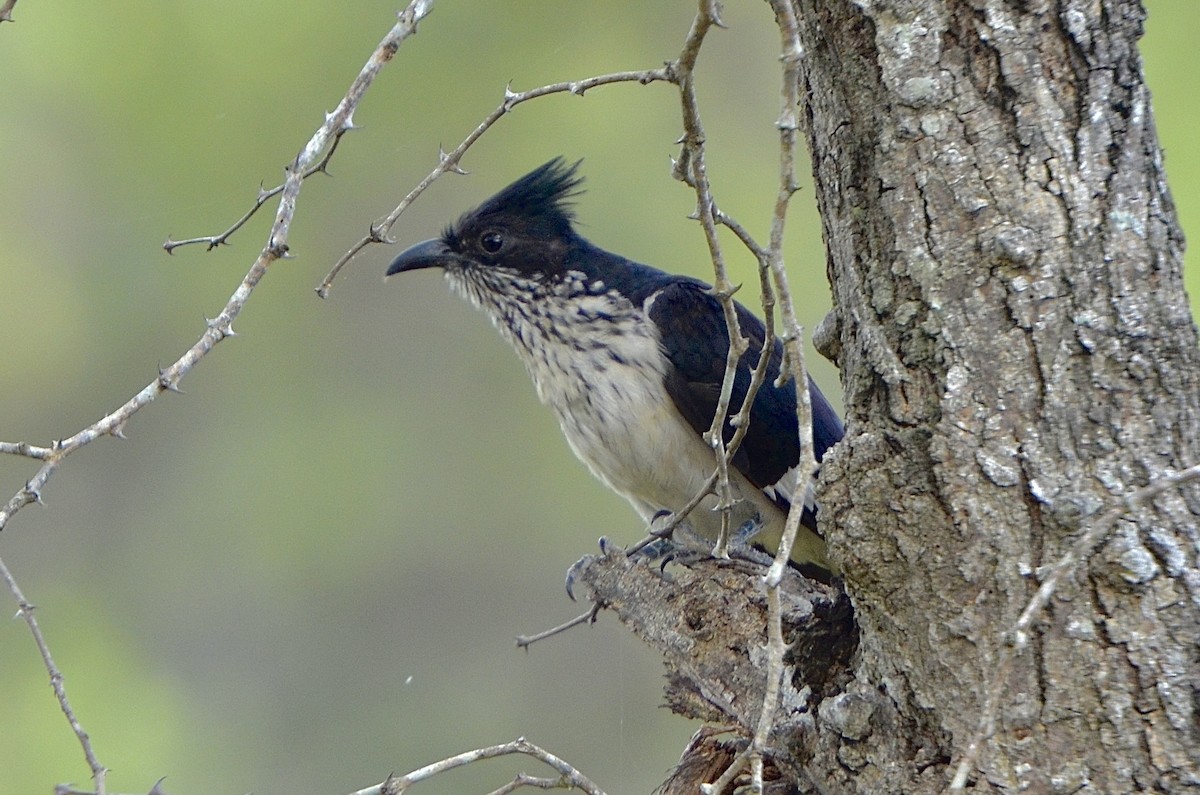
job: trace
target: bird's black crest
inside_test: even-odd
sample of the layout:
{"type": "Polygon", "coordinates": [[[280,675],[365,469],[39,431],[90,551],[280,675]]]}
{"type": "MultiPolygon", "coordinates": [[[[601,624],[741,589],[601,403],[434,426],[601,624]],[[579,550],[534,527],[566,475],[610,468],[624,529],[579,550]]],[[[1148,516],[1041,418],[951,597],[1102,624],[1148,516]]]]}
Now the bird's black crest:
{"type": "Polygon", "coordinates": [[[570,228],[574,216],[570,200],[582,192],[578,189],[584,179],[576,173],[582,160],[568,166],[562,157],[557,157],[530,172],[509,185],[461,218],[455,228],[484,223],[493,218],[521,218],[545,228],[564,231],[570,228]]]}

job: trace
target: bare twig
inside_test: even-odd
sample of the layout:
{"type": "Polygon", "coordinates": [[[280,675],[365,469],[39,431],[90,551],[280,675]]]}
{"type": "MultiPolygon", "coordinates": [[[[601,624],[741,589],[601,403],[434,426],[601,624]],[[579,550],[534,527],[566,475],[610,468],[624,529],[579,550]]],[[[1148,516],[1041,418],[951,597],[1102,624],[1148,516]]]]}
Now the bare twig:
{"type": "Polygon", "coordinates": [[[512,781],[488,794],[490,795],[506,795],[519,789],[525,787],[548,790],[553,789],[567,789],[571,788],[569,781],[562,776],[555,778],[543,778],[530,776],[524,773],[519,773],[512,781]]]}
{"type": "Polygon", "coordinates": [[[532,635],[516,637],[516,645],[520,648],[527,648],[535,643],[566,631],[576,626],[587,623],[594,623],[601,608],[599,603],[593,603],[592,607],[584,613],[564,623],[547,630],[532,635]]]}
{"type": "Polygon", "coordinates": [[[667,68],[619,72],[545,85],[522,92],[515,92],[506,86],[503,100],[450,152],[439,151],[439,164],[410,190],[387,216],[372,224],[367,234],[352,245],[335,264],[315,291],[321,299],[327,297],[338,274],[356,255],[371,244],[390,242],[388,236],[394,225],[415,199],[423,193],[434,181],[447,172],[465,173],[458,164],[466,151],[494,125],[515,107],[528,101],[552,94],[565,93],[583,96],[586,91],[599,86],[617,83],[635,82],[644,85],[654,82],[669,81],[671,77],[667,68]]]}
{"type": "MultiPolygon", "coordinates": [[[[716,218],[735,234],[758,259],[764,309],[768,331],[772,329],[775,294],[783,308],[785,358],[779,379],[792,378],[796,388],[801,457],[796,474],[795,495],[775,559],[766,577],[768,607],[766,685],[760,717],[751,742],[715,782],[702,788],[706,795],[720,795],[748,764],[751,771],[751,792],[762,792],[763,753],[767,746],[775,718],[784,671],[784,658],[787,647],[783,638],[779,587],[794,545],[804,505],[803,492],[816,470],[811,427],[811,406],[801,344],[802,332],[797,320],[784,265],[782,250],[787,213],[795,187],[796,110],[798,103],[798,68],[803,54],[793,8],[787,0],[771,0],[781,35],[782,89],[780,117],[777,126],[780,132],[780,184],[771,223],[769,246],[763,250],[743,227],[721,213],[716,218]]],[[[742,410],[748,414],[750,395],[742,410]]],[[[761,360],[756,376],[766,363],[761,360]]]]}
{"type": "Polygon", "coordinates": [[[1063,576],[1077,569],[1081,562],[1109,533],[1119,519],[1168,490],[1191,482],[1200,481],[1200,464],[1163,476],[1119,500],[1092,520],[1086,529],[1059,560],[1047,570],[1041,584],[1008,634],[1008,645],[1002,649],[986,692],[984,705],[975,734],[959,762],[947,792],[962,792],[970,775],[974,771],[984,743],[993,735],[1001,697],[1014,660],[1028,645],[1030,632],[1034,623],[1048,604],[1063,576]]]}
{"type": "Polygon", "coordinates": [[[96,788],[96,795],[105,795],[106,790],[105,781],[107,769],[97,758],[89,736],[82,726],[74,712],[66,693],[64,677],[54,661],[51,652],[34,614],[34,606],[28,601],[5,563],[0,559],[0,578],[4,581],[18,606],[18,614],[25,622],[30,630],[49,676],[51,685],[60,706],[82,748],[96,788]]]}
{"type": "Polygon", "coordinates": [[[357,791],[351,795],[399,795],[415,784],[445,772],[487,759],[516,754],[533,757],[557,772],[562,783],[560,788],[577,789],[589,795],[606,795],[599,787],[567,762],[522,738],[511,742],[472,750],[431,764],[400,777],[391,777],[377,785],[357,791]]]}
{"type": "MultiPolygon", "coordinates": [[[[248,211],[228,228],[219,234],[186,239],[176,241],[168,237],[161,247],[169,254],[173,254],[174,250],[183,246],[204,243],[208,251],[224,244],[228,244],[229,238],[250,220],[268,200],[282,193],[286,184],[281,184],[269,190],[261,187],[255,202],[248,211]]],[[[334,154],[343,135],[355,127],[351,124],[336,131],[334,138],[320,161],[303,173],[302,179],[306,179],[319,172],[328,174],[327,166],[334,154]]]]}
{"type": "MultiPolygon", "coordinates": [[[[729,228],[758,261],[762,307],[764,312],[765,337],[759,359],[751,373],[751,380],[737,414],[729,420],[736,433],[724,447],[716,468],[704,484],[687,504],[675,512],[669,521],[626,550],[627,554],[633,554],[656,540],[670,535],[705,498],[714,492],[720,479],[728,485],[728,467],[749,429],[751,411],[756,395],[764,382],[775,340],[774,325],[775,296],[771,283],[772,254],[754,240],[744,226],[719,209],[708,186],[707,176],[697,182],[690,166],[685,165],[685,158],[692,158],[684,136],[684,154],[676,164],[675,176],[705,195],[698,194],[698,206],[711,208],[711,220],[698,211],[696,216],[705,229],[707,241],[716,241],[714,224],[719,223],[729,228]]],[[[746,339],[737,331],[738,325],[734,309],[733,316],[734,339],[742,343],[739,351],[732,349],[727,359],[720,404],[714,414],[714,424],[705,438],[712,440],[717,423],[728,413],[737,358],[746,351],[746,339]]],[[[698,53],[699,39],[696,31],[708,29],[694,24],[683,49],[684,54],[672,65],[673,81],[681,80],[681,74],[689,74],[698,53]]],[[[699,142],[696,148],[703,157],[703,130],[693,93],[690,111],[685,109],[685,124],[698,133],[693,139],[699,142]]],[[[720,246],[710,243],[717,282],[729,283],[720,246]]],[[[714,287],[714,293],[726,311],[733,310],[732,295],[737,288],[724,290],[714,287]]],[[[707,14],[712,25],[721,26],[717,10],[712,3],[703,3],[700,14],[707,14]]]]}
{"type": "Polygon", "coordinates": [[[694,68],[706,34],[715,25],[720,25],[719,4],[714,0],[700,0],[699,7],[679,57],[670,66],[680,93],[684,132],[680,159],[675,163],[674,175],[694,189],[697,199],[695,217],[701,224],[714,268],[713,294],[719,301],[725,318],[729,340],[724,377],[712,423],[703,438],[714,451],[718,476],[715,484],[716,508],[722,512],[722,527],[712,554],[726,558],[730,532],[730,513],[736,501],[729,478],[724,432],[737,368],[750,343],[741,332],[733,297],[737,287],[730,282],[716,228],[715,204],[707,174],[704,131],[694,84],[694,68]]]}
{"type": "Polygon", "coordinates": [[[780,378],[792,378],[795,384],[801,455],[796,477],[797,498],[793,501],[779,551],[767,577],[768,586],[775,587],[781,581],[802,517],[803,495],[816,470],[812,433],[812,411],[802,344],[803,332],[798,320],[791,294],[783,254],[783,242],[787,213],[791,199],[796,191],[795,154],[798,123],[796,115],[799,102],[799,69],[803,51],[792,4],[786,0],[770,0],[782,35],[782,91],[780,115],[777,125],[780,136],[779,186],[771,226],[769,246],[766,253],[782,313],[784,351],[785,355],[780,378]]]}
{"type": "Polygon", "coordinates": [[[53,454],[53,447],[42,447],[31,445],[25,442],[14,443],[0,442],[0,453],[15,455],[41,460],[48,458],[53,454]]]}

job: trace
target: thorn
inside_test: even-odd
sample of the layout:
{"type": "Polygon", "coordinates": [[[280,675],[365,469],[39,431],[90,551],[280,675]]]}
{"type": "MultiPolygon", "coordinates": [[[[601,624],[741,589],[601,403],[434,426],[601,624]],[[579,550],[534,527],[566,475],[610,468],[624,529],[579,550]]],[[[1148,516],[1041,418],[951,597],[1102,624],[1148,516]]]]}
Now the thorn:
{"type": "Polygon", "coordinates": [[[334,120],[335,116],[335,112],[324,112],[324,124],[328,125],[334,120]]]}
{"type": "Polygon", "coordinates": [[[584,96],[585,89],[580,82],[572,82],[568,84],[568,89],[571,94],[580,96],[584,96]]]}
{"type": "Polygon", "coordinates": [[[127,438],[124,432],[126,421],[121,421],[114,426],[108,433],[115,438],[122,440],[126,440],[127,438]]]}
{"type": "Polygon", "coordinates": [[[168,236],[162,245],[162,247],[169,255],[173,254],[173,250],[177,245],[170,235],[168,236]]]}
{"type": "Polygon", "coordinates": [[[727,290],[719,290],[714,287],[708,289],[706,292],[719,300],[732,298],[742,287],[742,282],[735,285],[733,285],[727,290]]]}
{"type": "Polygon", "coordinates": [[[158,367],[159,373],[158,382],[161,388],[166,391],[171,391],[179,394],[183,394],[182,390],[180,390],[176,382],[171,381],[166,374],[167,371],[160,366],[158,367]]]}
{"type": "Polygon", "coordinates": [[[220,318],[212,319],[205,317],[207,327],[219,334],[219,340],[228,337],[236,336],[232,329],[231,325],[223,323],[220,318]]]}
{"type": "Polygon", "coordinates": [[[31,481],[27,482],[23,490],[25,494],[29,497],[32,502],[44,506],[44,504],[40,490],[32,485],[31,481]]]}
{"type": "Polygon", "coordinates": [[[166,776],[159,778],[146,795],[166,795],[165,790],[161,786],[162,782],[165,780],[166,776]]]}
{"type": "Polygon", "coordinates": [[[450,157],[445,151],[443,147],[439,144],[439,162],[444,165],[446,165],[446,170],[459,175],[466,175],[470,172],[463,170],[457,161],[449,164],[450,157]]]}
{"type": "Polygon", "coordinates": [[[505,112],[509,111],[513,105],[515,99],[520,95],[511,90],[511,80],[505,85],[503,108],[505,112]]]}
{"type": "Polygon", "coordinates": [[[339,131],[339,134],[354,130],[361,129],[360,126],[355,123],[353,117],[354,109],[351,110],[339,131]]]}
{"type": "Polygon", "coordinates": [[[723,10],[719,0],[710,0],[705,11],[713,25],[719,28],[727,29],[727,27],[723,22],[721,16],[723,10]]]}
{"type": "Polygon", "coordinates": [[[429,14],[432,9],[432,0],[421,0],[413,6],[413,22],[415,23],[419,21],[429,14]]]}
{"type": "Polygon", "coordinates": [[[271,191],[265,188],[265,186],[261,181],[257,199],[259,203],[265,202],[267,198],[269,198],[271,191]]]}
{"type": "Polygon", "coordinates": [[[314,288],[314,291],[319,299],[326,299],[329,293],[331,285],[327,283],[314,288]]]}

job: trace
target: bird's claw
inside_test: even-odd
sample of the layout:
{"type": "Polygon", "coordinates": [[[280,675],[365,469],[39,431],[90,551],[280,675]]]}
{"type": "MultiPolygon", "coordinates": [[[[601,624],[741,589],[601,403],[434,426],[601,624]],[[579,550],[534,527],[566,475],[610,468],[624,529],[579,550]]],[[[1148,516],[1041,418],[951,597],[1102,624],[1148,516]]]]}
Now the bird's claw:
{"type": "MultiPolygon", "coordinates": [[[[584,568],[597,558],[593,555],[585,555],[570,566],[567,571],[565,581],[565,586],[567,594],[572,601],[576,600],[573,590],[575,584],[584,568]]],[[[601,555],[606,558],[617,554],[624,554],[624,549],[603,535],[599,540],[599,546],[601,555]]]]}
{"type": "Polygon", "coordinates": [[[570,566],[567,571],[565,579],[565,588],[568,596],[572,601],[576,601],[576,597],[573,591],[575,583],[583,569],[593,561],[595,557],[591,555],[585,555],[570,566]]]}

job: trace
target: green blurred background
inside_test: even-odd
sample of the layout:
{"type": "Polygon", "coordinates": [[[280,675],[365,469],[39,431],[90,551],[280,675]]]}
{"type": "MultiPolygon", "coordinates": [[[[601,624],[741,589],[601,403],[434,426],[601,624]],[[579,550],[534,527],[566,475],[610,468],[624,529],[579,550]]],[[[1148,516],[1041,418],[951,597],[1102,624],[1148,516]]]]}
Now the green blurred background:
{"type": "MultiPolygon", "coordinates": [[[[513,356],[486,323],[430,272],[383,285],[380,275],[396,248],[374,247],[350,265],[325,303],[311,292],[334,260],[434,165],[439,143],[452,147],[499,101],[508,80],[517,89],[614,70],[653,67],[674,55],[692,16],[693,2],[507,0],[487,3],[441,2],[369,92],[327,177],[306,184],[290,240],[295,259],[275,265],[227,341],[184,382],[185,396],[166,395],[131,422],[126,443],[104,439],[64,464],[45,492],[47,507],[23,510],[0,538],[0,551],[33,603],[114,791],[144,792],[162,775],[169,793],[347,792],[468,748],[526,736],[572,762],[611,792],[647,792],[661,781],[695,726],[659,708],[661,671],[657,658],[603,614],[599,623],[519,653],[512,637],[554,625],[581,610],[562,593],[564,569],[605,535],[626,543],[641,535],[633,513],[576,463],[513,356]]],[[[227,299],[262,243],[270,211],[239,233],[232,248],[161,252],[163,239],[219,232],[250,204],[261,180],[269,186],[339,97],[394,18],[394,1],[23,3],[0,32],[0,440],[42,442],[72,433],[123,402],[187,347],[227,299]]],[[[584,159],[590,192],[578,202],[584,233],[599,244],[664,268],[704,276],[710,271],[690,192],[667,175],[681,124],[671,87],[622,85],[520,106],[466,156],[470,176],[439,180],[395,229],[401,243],[423,239],[507,181],[556,154],[584,159]]],[[[774,185],[777,35],[765,4],[730,2],[700,61],[711,170],[721,206],[764,237],[774,185]]],[[[0,793],[50,792],[56,782],[89,783],[82,756],[57,706],[24,623],[0,622],[0,793]]],[[[1200,8],[1193,0],[1152,1],[1144,52],[1173,189],[1186,229],[1199,224],[1194,39],[1200,8]]],[[[789,264],[809,329],[829,306],[818,227],[806,190],[791,221],[789,264]]],[[[485,792],[534,762],[492,762],[425,785],[422,793],[485,792]]],[[[0,458],[4,500],[35,471],[30,461],[0,458]]],[[[734,278],[754,288],[752,262],[729,241],[734,278]]],[[[836,375],[810,356],[819,378],[836,394],[836,375]]]]}

